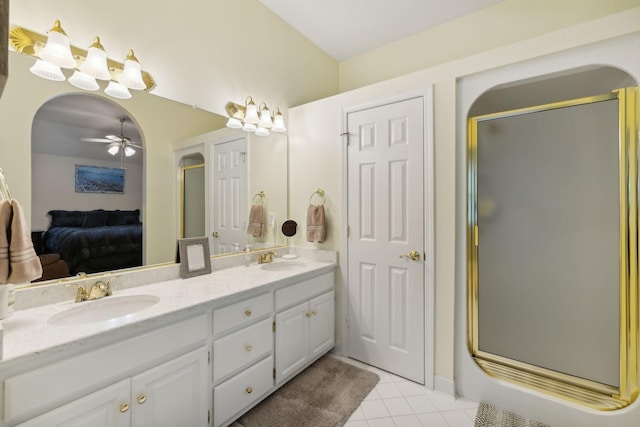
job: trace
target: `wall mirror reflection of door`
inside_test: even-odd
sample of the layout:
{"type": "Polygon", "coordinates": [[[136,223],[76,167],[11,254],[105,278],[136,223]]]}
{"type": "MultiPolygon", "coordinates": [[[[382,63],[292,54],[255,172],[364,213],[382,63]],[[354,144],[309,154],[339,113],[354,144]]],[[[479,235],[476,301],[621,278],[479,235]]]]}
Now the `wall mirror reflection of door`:
{"type": "Polygon", "coordinates": [[[186,156],[182,159],[181,176],[180,201],[181,199],[180,234],[180,238],[200,237],[206,235],[205,224],[205,178],[204,157],[199,153],[190,156],[186,156]]]}
{"type": "Polygon", "coordinates": [[[631,404],[638,391],[637,359],[638,321],[637,241],[638,93],[635,81],[623,71],[603,67],[492,90],[478,99],[469,113],[468,181],[469,339],[471,353],[478,364],[490,374],[602,410],[616,409],[631,404]]]}

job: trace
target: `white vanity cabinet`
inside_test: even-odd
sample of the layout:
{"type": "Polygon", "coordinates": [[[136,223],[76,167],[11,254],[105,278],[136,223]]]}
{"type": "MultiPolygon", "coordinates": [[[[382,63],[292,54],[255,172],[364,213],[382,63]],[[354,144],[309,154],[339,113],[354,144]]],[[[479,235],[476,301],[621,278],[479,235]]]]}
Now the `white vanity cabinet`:
{"type": "Polygon", "coordinates": [[[21,427],[48,427],[55,426],[94,427],[124,427],[128,426],[153,427],[171,427],[180,425],[193,426],[204,426],[208,425],[207,394],[207,381],[208,349],[203,347],[157,367],[81,398],[19,425],[21,427]]]}
{"type": "Polygon", "coordinates": [[[213,316],[214,328],[213,358],[214,406],[214,425],[219,426],[246,410],[273,389],[273,292],[269,292],[214,310],[213,316]]]}
{"type": "Polygon", "coordinates": [[[210,378],[208,338],[210,334],[210,312],[179,321],[109,345],[100,347],[57,361],[42,359],[39,367],[9,375],[4,380],[3,401],[3,425],[12,426],[25,419],[30,419],[20,425],[24,427],[67,426],[163,426],[172,427],[178,425],[209,426],[210,406],[210,378]]]}
{"type": "Polygon", "coordinates": [[[303,369],[316,359],[334,346],[335,340],[334,336],[335,326],[334,278],[331,272],[276,291],[276,384],[278,385],[303,369]]]}

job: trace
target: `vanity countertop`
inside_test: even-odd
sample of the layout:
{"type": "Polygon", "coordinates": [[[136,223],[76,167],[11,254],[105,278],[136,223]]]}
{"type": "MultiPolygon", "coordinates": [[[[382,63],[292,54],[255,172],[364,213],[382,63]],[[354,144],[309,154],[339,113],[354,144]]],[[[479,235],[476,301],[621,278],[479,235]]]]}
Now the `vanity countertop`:
{"type": "Polygon", "coordinates": [[[172,315],[183,315],[188,312],[200,310],[208,305],[221,305],[238,297],[256,295],[262,292],[302,280],[334,269],[337,263],[305,259],[296,260],[306,264],[291,271],[263,270],[260,265],[241,266],[215,271],[209,274],[185,279],[177,279],[120,290],[114,287],[113,296],[109,298],[133,295],[153,295],[159,297],[159,302],[141,311],[115,319],[90,323],[83,323],[68,325],[54,325],[47,323],[51,317],[68,309],[83,304],[90,304],[101,300],[78,303],[69,301],[16,311],[14,315],[1,321],[4,331],[4,350],[0,364],[45,354],[53,354],[64,350],[69,347],[99,339],[107,333],[113,333],[135,325],[157,321],[172,315]]]}

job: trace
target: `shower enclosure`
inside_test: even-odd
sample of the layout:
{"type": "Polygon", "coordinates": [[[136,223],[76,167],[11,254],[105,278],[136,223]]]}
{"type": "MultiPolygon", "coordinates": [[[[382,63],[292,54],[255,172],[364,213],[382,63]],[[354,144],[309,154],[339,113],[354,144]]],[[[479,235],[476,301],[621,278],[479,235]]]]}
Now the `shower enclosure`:
{"type": "Polygon", "coordinates": [[[638,396],[638,88],[624,88],[605,94],[476,116],[468,119],[467,174],[467,272],[468,346],[474,360],[489,375],[602,410],[611,410],[629,405],[638,396]]]}

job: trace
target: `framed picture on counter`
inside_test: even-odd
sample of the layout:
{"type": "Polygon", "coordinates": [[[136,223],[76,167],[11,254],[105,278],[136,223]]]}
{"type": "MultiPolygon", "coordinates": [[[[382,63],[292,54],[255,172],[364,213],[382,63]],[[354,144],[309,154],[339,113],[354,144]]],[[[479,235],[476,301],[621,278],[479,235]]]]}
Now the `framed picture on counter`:
{"type": "Polygon", "coordinates": [[[181,278],[187,278],[211,273],[211,263],[208,238],[204,237],[197,237],[193,238],[178,239],[180,262],[180,270],[181,278]]]}

